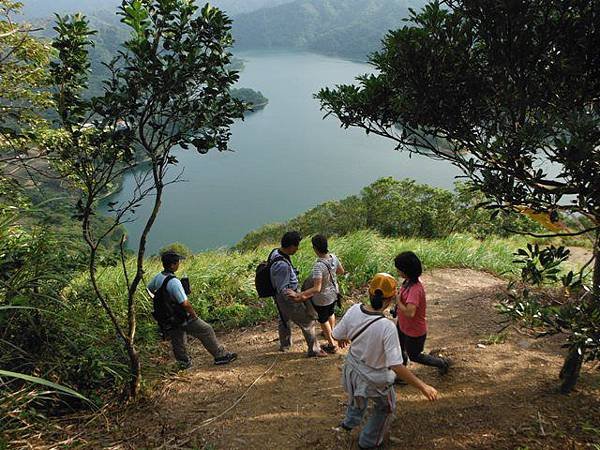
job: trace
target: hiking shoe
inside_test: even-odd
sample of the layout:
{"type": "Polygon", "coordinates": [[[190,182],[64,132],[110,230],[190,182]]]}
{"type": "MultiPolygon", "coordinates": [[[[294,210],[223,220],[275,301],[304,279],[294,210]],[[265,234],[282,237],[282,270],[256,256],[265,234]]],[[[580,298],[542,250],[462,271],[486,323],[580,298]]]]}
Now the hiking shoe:
{"type": "Polygon", "coordinates": [[[333,345],[329,344],[321,347],[322,350],[329,354],[335,354],[337,350],[335,345],[333,345]]]}
{"type": "Polygon", "coordinates": [[[192,363],[189,359],[188,361],[178,361],[177,363],[179,370],[186,370],[192,367],[192,363]]]}
{"type": "Polygon", "coordinates": [[[228,364],[236,360],[237,358],[237,354],[232,352],[229,352],[224,355],[220,357],[214,359],[214,364],[217,365],[223,365],[228,364]]]}
{"type": "Polygon", "coordinates": [[[359,444],[358,443],[358,448],[361,450],[376,450],[385,448],[383,443],[381,444],[376,446],[364,447],[359,444]]]}
{"type": "Polygon", "coordinates": [[[444,365],[438,368],[438,373],[441,375],[446,375],[448,372],[453,363],[451,359],[447,358],[443,358],[444,362],[444,365]]]}
{"type": "Polygon", "coordinates": [[[316,357],[327,357],[328,355],[325,351],[321,350],[318,352],[309,352],[308,355],[309,358],[316,357]]]}
{"type": "Polygon", "coordinates": [[[352,428],[345,425],[343,421],[336,425],[338,426],[332,428],[334,431],[339,432],[348,432],[352,431],[352,428]]]}
{"type": "Polygon", "coordinates": [[[289,347],[285,347],[283,346],[279,348],[279,352],[286,353],[290,352],[291,348],[289,347]]]}

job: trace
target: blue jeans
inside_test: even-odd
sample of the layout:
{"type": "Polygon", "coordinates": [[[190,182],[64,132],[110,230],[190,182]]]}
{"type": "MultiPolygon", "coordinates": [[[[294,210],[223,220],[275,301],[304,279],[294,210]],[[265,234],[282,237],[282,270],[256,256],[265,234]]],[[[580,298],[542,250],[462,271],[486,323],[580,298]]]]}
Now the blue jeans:
{"type": "MultiPolygon", "coordinates": [[[[374,403],[373,411],[366,424],[361,431],[359,438],[359,443],[360,447],[365,448],[375,447],[382,444],[384,437],[390,426],[396,407],[396,397],[395,390],[391,388],[387,396],[369,398],[374,403]]],[[[354,397],[349,403],[343,423],[347,428],[353,428],[360,425],[367,410],[368,404],[368,398],[360,397],[354,397]]]]}

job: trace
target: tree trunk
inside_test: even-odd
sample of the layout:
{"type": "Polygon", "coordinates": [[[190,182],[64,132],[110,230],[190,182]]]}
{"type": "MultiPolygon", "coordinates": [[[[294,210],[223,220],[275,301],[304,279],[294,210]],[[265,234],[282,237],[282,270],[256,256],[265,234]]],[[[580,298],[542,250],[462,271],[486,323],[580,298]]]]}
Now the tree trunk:
{"type": "Polygon", "coordinates": [[[144,260],[147,237],[157,217],[161,205],[163,186],[160,169],[153,167],[153,172],[156,191],[153,208],[152,212],[148,218],[140,239],[136,261],[136,271],[128,290],[128,319],[129,329],[126,345],[130,360],[130,373],[131,377],[129,393],[131,398],[135,398],[139,392],[142,375],[139,354],[135,348],[135,338],[137,321],[136,318],[136,310],[135,295],[144,273],[144,260]]]}
{"type": "Polygon", "coordinates": [[[583,349],[580,355],[578,346],[574,346],[570,347],[559,376],[562,381],[560,388],[561,393],[566,394],[570,393],[576,385],[579,376],[583,361],[583,349]]]}
{"type": "Polygon", "coordinates": [[[128,393],[130,398],[136,398],[139,392],[141,384],[141,365],[140,361],[139,354],[136,349],[132,342],[126,341],[126,346],[130,361],[130,377],[129,391],[128,393]]]}
{"type": "MultiPolygon", "coordinates": [[[[584,359],[585,353],[585,348],[579,349],[579,345],[574,345],[570,347],[559,376],[562,381],[560,389],[562,393],[567,394],[571,392],[575,386],[577,382],[584,359]]],[[[597,230],[593,252],[595,256],[592,283],[592,303],[595,307],[600,308],[600,230],[597,230]]]]}
{"type": "MultiPolygon", "coordinates": [[[[594,258],[595,256],[594,266],[592,292],[593,299],[596,305],[600,305],[600,228],[596,233],[596,239],[594,247],[594,258]]],[[[598,218],[596,223],[600,223],[600,218],[598,218]]]]}

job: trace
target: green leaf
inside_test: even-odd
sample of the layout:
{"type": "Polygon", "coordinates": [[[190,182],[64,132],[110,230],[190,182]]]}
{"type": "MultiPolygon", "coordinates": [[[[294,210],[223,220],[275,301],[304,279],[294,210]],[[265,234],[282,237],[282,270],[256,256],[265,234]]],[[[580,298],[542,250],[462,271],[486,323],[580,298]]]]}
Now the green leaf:
{"type": "Polygon", "coordinates": [[[57,392],[77,398],[91,404],[93,403],[85,397],[77,392],[69,388],[52,382],[42,378],[32,376],[14,372],[4,370],[0,370],[0,377],[9,377],[18,379],[47,387],[57,392]]]}

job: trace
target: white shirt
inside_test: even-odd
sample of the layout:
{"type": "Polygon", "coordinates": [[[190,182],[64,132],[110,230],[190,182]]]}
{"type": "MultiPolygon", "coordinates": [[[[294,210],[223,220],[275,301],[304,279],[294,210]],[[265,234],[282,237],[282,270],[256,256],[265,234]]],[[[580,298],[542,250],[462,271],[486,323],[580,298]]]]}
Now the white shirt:
{"type": "MultiPolygon", "coordinates": [[[[391,320],[385,318],[378,320],[367,328],[350,346],[350,351],[354,357],[359,359],[366,365],[374,369],[386,369],[403,363],[398,333],[394,324],[391,320]]],[[[381,314],[367,311],[363,305],[357,304],[349,309],[333,331],[333,337],[337,340],[350,340],[367,324],[381,316],[381,314]]]]}

